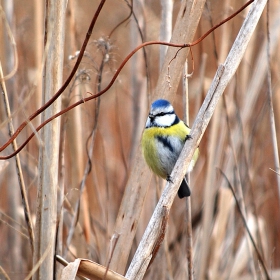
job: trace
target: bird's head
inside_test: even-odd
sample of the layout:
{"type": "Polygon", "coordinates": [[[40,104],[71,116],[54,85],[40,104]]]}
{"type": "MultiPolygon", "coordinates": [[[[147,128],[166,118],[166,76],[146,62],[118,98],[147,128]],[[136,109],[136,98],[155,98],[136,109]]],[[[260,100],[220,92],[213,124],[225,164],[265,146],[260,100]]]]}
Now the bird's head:
{"type": "Polygon", "coordinates": [[[172,105],[166,100],[162,99],[158,99],[152,103],[146,124],[146,128],[153,127],[169,127],[179,122],[179,119],[174,111],[174,109],[172,105]]]}

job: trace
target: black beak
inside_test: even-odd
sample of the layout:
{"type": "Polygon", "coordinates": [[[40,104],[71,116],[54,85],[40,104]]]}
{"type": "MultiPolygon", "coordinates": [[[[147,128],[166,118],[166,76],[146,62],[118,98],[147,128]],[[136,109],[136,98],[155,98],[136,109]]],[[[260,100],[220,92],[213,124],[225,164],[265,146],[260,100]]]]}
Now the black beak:
{"type": "Polygon", "coordinates": [[[156,117],[152,114],[149,114],[149,116],[148,116],[152,122],[155,118],[156,117]]]}

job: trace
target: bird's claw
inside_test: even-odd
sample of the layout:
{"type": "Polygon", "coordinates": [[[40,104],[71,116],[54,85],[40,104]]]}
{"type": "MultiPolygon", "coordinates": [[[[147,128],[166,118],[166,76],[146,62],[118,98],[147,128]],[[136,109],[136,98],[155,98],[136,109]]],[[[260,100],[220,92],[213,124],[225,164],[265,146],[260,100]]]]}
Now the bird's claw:
{"type": "Polygon", "coordinates": [[[171,183],[173,183],[172,179],[173,178],[169,175],[168,174],[166,180],[171,183]]]}
{"type": "Polygon", "coordinates": [[[187,136],[186,134],[185,140],[193,139],[192,138],[192,137],[189,133],[187,136]]]}

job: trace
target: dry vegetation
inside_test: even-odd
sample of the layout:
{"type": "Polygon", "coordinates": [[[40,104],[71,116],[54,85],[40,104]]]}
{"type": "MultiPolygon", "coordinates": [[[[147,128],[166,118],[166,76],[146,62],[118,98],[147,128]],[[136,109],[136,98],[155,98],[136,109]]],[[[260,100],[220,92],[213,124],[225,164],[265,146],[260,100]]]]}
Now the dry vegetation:
{"type": "MultiPolygon", "coordinates": [[[[200,157],[191,176],[192,245],[194,279],[265,279],[259,257],[248,238],[244,224],[229,185],[237,192],[238,204],[246,208],[246,223],[256,243],[270,276],[274,279],[280,279],[280,248],[279,175],[274,172],[277,155],[273,143],[270,114],[267,49],[267,15],[265,9],[238,69],[226,90],[200,143],[200,157]]],[[[159,46],[148,46],[136,54],[124,68],[111,88],[99,98],[81,105],[61,117],[57,174],[58,178],[57,189],[58,197],[57,208],[58,226],[55,252],[70,262],[78,258],[86,258],[106,266],[112,254],[112,269],[123,274],[132,259],[161,193],[162,183],[146,169],[137,177],[132,177],[133,166],[139,163],[139,145],[147,114],[159,76],[159,46]],[[121,258],[120,247],[112,252],[110,240],[114,233],[117,218],[125,189],[130,178],[143,178],[143,182],[150,182],[135,235],[122,250],[129,253],[127,262],[121,258]],[[122,261],[116,265],[114,253],[122,261]]],[[[161,1],[134,1],[134,14],[130,14],[130,3],[119,0],[108,0],[101,12],[79,68],[60,100],[62,109],[79,100],[88,97],[106,87],[118,67],[126,55],[142,41],[158,40],[161,22],[161,1]]],[[[12,123],[15,129],[42,105],[42,94],[43,14],[44,7],[36,1],[15,1],[12,12],[8,8],[9,1],[2,1],[0,33],[0,61],[5,75],[12,71],[14,63],[13,47],[7,33],[7,18],[16,43],[18,58],[18,68],[13,77],[5,81],[12,117],[12,123]]],[[[0,163],[0,279],[24,279],[32,269],[33,258],[19,184],[15,157],[0,163]]],[[[219,64],[223,63],[245,18],[248,8],[193,48],[194,74],[188,79],[190,124],[192,124],[207,92],[219,64]]],[[[187,241],[186,202],[176,197],[169,215],[165,238],[144,279],[187,279],[187,241]]],[[[77,1],[69,0],[66,12],[63,81],[67,78],[76,60],[90,22],[99,2],[86,0],[77,1]]],[[[38,133],[19,154],[19,159],[34,229],[36,220],[37,196],[40,179],[39,153],[46,145],[38,133]]],[[[280,11],[280,1],[271,0],[269,10],[271,57],[271,86],[278,145],[280,144],[280,55],[279,51],[280,11]]],[[[196,32],[195,39],[243,5],[245,1],[228,0],[224,1],[207,1],[196,32]]],[[[1,88],[0,145],[4,144],[9,138],[8,128],[9,124],[1,88]]],[[[171,100],[179,115],[183,118],[183,82],[180,82],[176,95],[163,94],[171,100]]],[[[20,133],[16,141],[20,146],[42,121],[40,115],[20,133]]],[[[174,24],[182,2],[175,0],[172,20],[174,24]]],[[[59,275],[63,266],[56,261],[55,269],[59,275]]],[[[8,155],[14,150],[9,146],[0,156],[8,155]]],[[[34,245],[39,246],[36,234],[34,245]]],[[[134,192],[140,182],[135,182],[134,192]]],[[[128,233],[133,228],[124,228],[128,233]]]]}

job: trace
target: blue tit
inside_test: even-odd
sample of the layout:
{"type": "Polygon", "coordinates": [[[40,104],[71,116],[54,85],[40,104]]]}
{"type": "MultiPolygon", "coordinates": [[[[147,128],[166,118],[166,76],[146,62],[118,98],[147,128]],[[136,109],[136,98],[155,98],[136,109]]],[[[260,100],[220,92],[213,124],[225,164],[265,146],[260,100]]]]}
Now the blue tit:
{"type": "MultiPolygon", "coordinates": [[[[146,126],[142,136],[142,140],[141,143],[144,156],[147,164],[155,174],[169,181],[170,181],[170,175],[183,148],[185,142],[190,132],[190,128],[177,116],[172,105],[167,100],[159,99],[152,103],[148,117],[146,122],[146,126]]],[[[179,198],[188,197],[191,193],[187,180],[184,178],[178,191],[179,198]]],[[[188,169],[188,173],[192,170],[198,157],[199,151],[197,148],[188,169]]]]}

